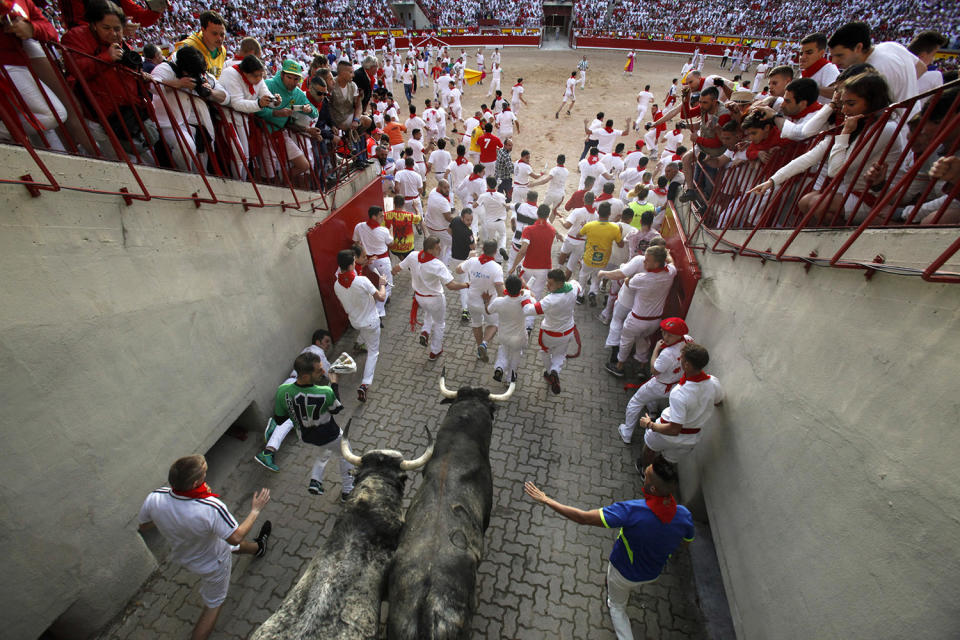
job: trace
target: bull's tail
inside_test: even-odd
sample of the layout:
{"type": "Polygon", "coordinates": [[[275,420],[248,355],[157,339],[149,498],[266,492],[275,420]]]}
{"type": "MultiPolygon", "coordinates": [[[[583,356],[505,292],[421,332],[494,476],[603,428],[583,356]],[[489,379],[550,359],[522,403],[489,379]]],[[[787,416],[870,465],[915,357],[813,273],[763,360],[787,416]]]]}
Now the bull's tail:
{"type": "MultiPolygon", "coordinates": [[[[388,626],[388,639],[393,640],[462,640],[470,637],[470,626],[471,613],[460,602],[439,590],[427,589],[427,594],[418,604],[415,611],[411,611],[409,616],[391,616],[388,626]]],[[[390,602],[391,613],[395,613],[395,605],[400,603],[390,602]]]]}

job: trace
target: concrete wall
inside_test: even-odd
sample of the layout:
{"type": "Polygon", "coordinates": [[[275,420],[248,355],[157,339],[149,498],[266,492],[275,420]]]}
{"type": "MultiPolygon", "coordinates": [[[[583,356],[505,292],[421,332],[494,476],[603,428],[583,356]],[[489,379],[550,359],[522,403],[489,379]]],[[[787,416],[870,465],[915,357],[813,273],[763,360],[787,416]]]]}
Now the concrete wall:
{"type": "MultiPolygon", "coordinates": [[[[744,640],[848,638],[956,638],[960,627],[960,500],[958,358],[960,351],[960,286],[927,284],[918,278],[877,274],[868,282],[861,272],[783,264],[697,252],[704,273],[688,316],[693,336],[711,350],[710,372],[718,375],[728,391],[727,402],[691,458],[682,465],[685,499],[695,502],[703,491],[738,636],[744,640]]],[[[892,235],[874,231],[858,242],[858,255],[892,254],[908,246],[919,262],[928,261],[957,237],[954,229],[892,235]]],[[[823,255],[838,242],[835,233],[803,233],[803,247],[823,255]]]]}
{"type": "MultiPolygon", "coordinates": [[[[0,187],[0,274],[0,394],[6,457],[0,469],[0,545],[4,556],[0,603],[5,639],[34,639],[58,617],[57,630],[70,629],[69,637],[85,637],[114,615],[155,567],[155,560],[134,528],[140,503],[176,457],[207,450],[251,402],[270,412],[273,391],[314,329],[326,323],[305,236],[305,231],[327,214],[235,207],[152,200],[127,207],[120,198],[66,191],[31,198],[21,185],[0,187]]],[[[112,190],[124,185],[135,191],[126,168],[108,163],[43,154],[61,182],[112,190]]],[[[186,195],[203,187],[197,177],[154,170],[141,170],[150,191],[186,195]]],[[[0,164],[12,175],[39,173],[21,149],[0,145],[0,164]]],[[[214,188],[225,197],[256,198],[248,185],[218,181],[214,188]]],[[[264,188],[265,199],[292,201],[290,190],[264,188]]],[[[338,194],[337,201],[346,202],[354,188],[338,194]]]]}

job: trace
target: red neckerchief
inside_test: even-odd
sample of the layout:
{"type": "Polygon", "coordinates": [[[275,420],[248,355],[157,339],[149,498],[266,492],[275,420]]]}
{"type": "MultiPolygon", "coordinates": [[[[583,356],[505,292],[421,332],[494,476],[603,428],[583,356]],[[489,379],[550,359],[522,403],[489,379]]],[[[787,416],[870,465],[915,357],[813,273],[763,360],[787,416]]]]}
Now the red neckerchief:
{"type": "Polygon", "coordinates": [[[502,109],[503,112],[509,111],[511,110],[510,107],[506,106],[505,105],[502,109]]]}
{"type": "Polygon", "coordinates": [[[519,82],[512,86],[515,86],[513,87],[522,86],[522,83],[519,83],[519,82]]]}
{"type": "Polygon", "coordinates": [[[481,265],[483,265],[495,259],[493,256],[489,256],[484,254],[481,254],[478,258],[479,261],[481,265]]]}
{"type": "Polygon", "coordinates": [[[664,196],[668,194],[666,189],[655,188],[654,190],[653,188],[653,193],[664,196]]]}
{"type": "Polygon", "coordinates": [[[255,94],[255,90],[254,85],[250,83],[242,73],[239,74],[244,83],[249,90],[250,94],[253,95],[255,94]]]}
{"type": "Polygon", "coordinates": [[[597,155],[590,155],[587,157],[588,165],[593,165],[599,162],[599,156],[597,155]]]}
{"type": "Polygon", "coordinates": [[[458,165],[462,165],[467,163],[468,162],[465,156],[458,156],[455,160],[455,164],[458,165]]]}
{"type": "Polygon", "coordinates": [[[613,127],[606,127],[605,125],[604,129],[607,133],[611,133],[612,134],[614,130],[613,127]]]}
{"type": "Polygon", "coordinates": [[[425,251],[420,251],[417,255],[419,264],[424,264],[432,260],[436,259],[437,257],[425,251]]]}
{"type": "Polygon", "coordinates": [[[521,159],[519,161],[518,159],[518,164],[522,163],[524,164],[528,164],[529,167],[529,163],[521,159]]]}
{"type": "Polygon", "coordinates": [[[379,223],[374,220],[369,220],[365,223],[372,229],[376,229],[380,227],[379,223]]]}
{"type": "Polygon", "coordinates": [[[489,193],[496,193],[496,190],[494,189],[487,189],[486,192],[489,193]]]}
{"type": "Polygon", "coordinates": [[[613,195],[604,193],[595,198],[595,203],[597,202],[601,202],[605,200],[613,199],[613,195]]]}
{"type": "Polygon", "coordinates": [[[667,524],[673,520],[677,510],[677,505],[676,501],[672,495],[665,497],[652,495],[643,490],[644,497],[647,506],[662,523],[667,524]]]}
{"type": "Polygon", "coordinates": [[[677,128],[676,128],[672,131],[673,135],[682,135],[681,133],[681,129],[677,128]]]}
{"type": "Polygon", "coordinates": [[[700,373],[695,375],[691,377],[683,376],[677,384],[681,386],[687,382],[702,382],[709,379],[710,377],[709,375],[702,371],[700,373]]]}
{"type": "Polygon", "coordinates": [[[372,84],[370,85],[375,84],[376,72],[371,72],[371,70],[369,69],[365,69],[366,74],[371,83],[372,84]]]}
{"type": "Polygon", "coordinates": [[[337,274],[337,279],[340,284],[345,288],[350,288],[351,285],[357,274],[353,269],[345,272],[341,272],[337,274]]]}
{"type": "Polygon", "coordinates": [[[472,173],[469,177],[469,180],[472,181],[480,178],[482,176],[479,174],[472,173]]]}
{"type": "Polygon", "coordinates": [[[245,57],[245,55],[239,54],[240,53],[236,54],[235,55],[233,59],[235,60],[242,61],[245,57]]]}
{"type": "Polygon", "coordinates": [[[194,499],[200,499],[210,497],[219,497],[219,495],[212,492],[208,484],[205,483],[200,486],[187,491],[179,491],[171,489],[172,493],[179,496],[194,499]]]}
{"type": "Polygon", "coordinates": [[[592,206],[588,205],[585,204],[584,207],[588,213],[592,214],[596,212],[596,208],[592,206]]]}
{"type": "Polygon", "coordinates": [[[512,294],[505,290],[504,293],[507,297],[515,297],[513,298],[519,297],[522,293],[523,289],[516,294],[512,294]]]}
{"type": "Polygon", "coordinates": [[[801,70],[801,74],[803,78],[809,78],[816,74],[819,70],[829,63],[829,61],[826,57],[822,57],[806,69],[801,70]]]}
{"type": "Polygon", "coordinates": [[[667,270],[666,266],[659,268],[651,269],[646,273],[657,273],[667,271],[667,270]]]}
{"type": "Polygon", "coordinates": [[[798,121],[804,117],[819,110],[823,106],[820,102],[816,101],[794,116],[789,116],[790,120],[794,122],[798,121]]]}

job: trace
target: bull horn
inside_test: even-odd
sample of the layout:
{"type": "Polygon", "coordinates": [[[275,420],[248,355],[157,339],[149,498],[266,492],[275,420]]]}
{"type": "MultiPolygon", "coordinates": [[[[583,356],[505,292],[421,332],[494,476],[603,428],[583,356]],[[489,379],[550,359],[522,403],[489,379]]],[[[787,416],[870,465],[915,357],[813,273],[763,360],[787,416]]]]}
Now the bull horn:
{"type": "Polygon", "coordinates": [[[445,384],[445,367],[443,367],[441,375],[439,381],[439,385],[440,391],[444,398],[452,399],[457,397],[457,392],[448,389],[445,384]]]}
{"type": "Polygon", "coordinates": [[[400,465],[400,469],[406,471],[418,469],[426,464],[432,456],[434,449],[434,445],[433,438],[428,427],[424,426],[428,437],[428,446],[425,452],[417,459],[410,461],[404,459],[400,465]]]}
{"type": "Polygon", "coordinates": [[[348,422],[343,432],[341,439],[341,445],[340,445],[342,457],[348,462],[354,466],[359,466],[361,463],[361,457],[354,454],[352,451],[348,438],[349,429],[352,422],[352,417],[348,422]]]}
{"type": "Polygon", "coordinates": [[[509,399],[515,391],[516,382],[511,382],[508,388],[504,393],[500,394],[490,394],[489,399],[493,401],[505,401],[509,399]]]}

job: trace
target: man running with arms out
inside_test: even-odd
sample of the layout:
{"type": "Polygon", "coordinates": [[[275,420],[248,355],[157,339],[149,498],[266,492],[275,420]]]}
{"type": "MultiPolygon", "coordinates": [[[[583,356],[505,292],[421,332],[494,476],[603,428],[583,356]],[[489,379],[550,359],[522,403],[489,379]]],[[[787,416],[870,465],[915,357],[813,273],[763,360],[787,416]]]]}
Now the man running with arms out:
{"type": "Polygon", "coordinates": [[[570,76],[566,81],[565,89],[562,101],[555,114],[555,119],[559,118],[559,114],[569,102],[566,113],[566,114],[571,116],[571,111],[576,101],[575,90],[577,82],[577,71],[573,71],[570,76]]]}
{"type": "Polygon", "coordinates": [[[376,287],[366,276],[356,274],[356,256],[353,250],[347,249],[337,253],[339,271],[334,288],[334,292],[348,316],[351,324],[359,332],[359,341],[366,345],[367,352],[362,381],[357,393],[359,402],[365,402],[367,392],[373,381],[379,351],[380,333],[380,321],[375,302],[382,302],[386,300],[386,280],[383,276],[376,287]]]}
{"type": "Polygon", "coordinates": [[[445,326],[446,302],[443,287],[454,291],[469,287],[468,283],[456,283],[447,268],[439,258],[441,250],[439,237],[429,237],[423,240],[423,250],[409,255],[393,269],[394,275],[404,268],[410,271],[414,294],[410,317],[411,329],[415,330],[417,323],[417,313],[419,306],[424,308],[423,330],[420,335],[420,345],[425,346],[430,345],[429,360],[436,361],[443,352],[443,341],[445,326]]]}
{"type": "Polygon", "coordinates": [[[559,374],[566,359],[578,357],[580,352],[580,336],[575,324],[574,314],[575,300],[583,293],[577,281],[567,282],[564,272],[558,268],[548,271],[546,288],[549,292],[538,302],[530,302],[524,306],[524,314],[528,316],[543,315],[539,335],[539,343],[545,370],[543,376],[554,394],[559,394],[561,390],[559,379],[559,374]],[[575,353],[568,355],[572,343],[576,345],[575,353]]]}
{"type": "Polygon", "coordinates": [[[644,499],[619,502],[605,508],[586,511],[562,504],[548,497],[530,481],[526,482],[524,489],[530,497],[576,523],[609,528],[619,527],[620,531],[609,558],[607,570],[607,603],[618,640],[634,640],[631,623],[626,611],[630,593],[657,579],[669,558],[681,542],[688,543],[694,539],[695,531],[691,514],[684,506],[678,505],[671,492],[678,479],[677,471],[663,460],[647,466],[642,490],[644,499]]]}
{"type": "Polygon", "coordinates": [[[551,218],[556,216],[557,210],[562,203],[565,195],[565,187],[569,172],[565,167],[565,154],[560,154],[557,158],[557,164],[542,179],[532,182],[529,186],[531,189],[542,184],[548,184],[543,204],[549,207],[551,211],[551,218]]]}
{"type": "Polygon", "coordinates": [[[143,532],[155,526],[172,547],[166,558],[201,576],[200,593],[204,607],[191,635],[191,640],[206,640],[212,633],[228,590],[232,565],[232,553],[249,554],[259,558],[264,555],[272,528],[271,521],[265,521],[255,539],[251,541],[244,540],[270,498],[270,491],[264,488],[254,494],[250,513],[239,525],[226,506],[206,483],[207,463],[203,455],[191,455],[177,460],[171,466],[168,473],[169,486],[155,490],[147,496],[138,514],[139,531],[143,532]]]}
{"type": "Polygon", "coordinates": [[[504,282],[502,267],[495,260],[498,246],[495,240],[488,240],[482,244],[482,254],[468,259],[456,268],[456,272],[466,274],[469,285],[467,292],[467,300],[471,324],[477,347],[477,358],[488,363],[488,344],[497,333],[498,327],[498,317],[488,312],[484,301],[485,297],[503,296],[504,282]]]}

